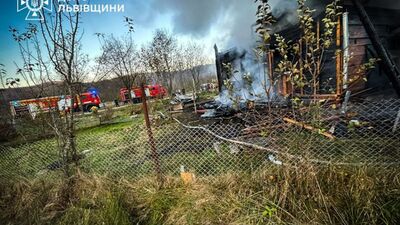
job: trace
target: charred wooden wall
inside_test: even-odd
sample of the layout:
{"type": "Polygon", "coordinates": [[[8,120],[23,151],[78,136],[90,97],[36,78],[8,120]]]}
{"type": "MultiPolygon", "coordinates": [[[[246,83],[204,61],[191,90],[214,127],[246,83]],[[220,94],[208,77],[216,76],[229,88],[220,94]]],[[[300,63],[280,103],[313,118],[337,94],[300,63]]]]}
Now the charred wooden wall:
{"type": "Polygon", "coordinates": [[[245,50],[240,50],[236,48],[233,48],[224,52],[218,52],[218,48],[215,47],[216,63],[217,77],[218,81],[219,91],[221,92],[225,89],[224,85],[224,81],[230,79],[235,71],[242,72],[243,68],[241,65],[241,62],[244,58],[247,53],[245,50]]]}
{"type": "MultiPolygon", "coordinates": [[[[379,66],[375,69],[366,74],[364,74],[360,77],[358,71],[363,64],[367,62],[369,58],[378,58],[378,57],[372,45],[369,37],[356,11],[353,6],[349,5],[344,8],[349,12],[349,22],[350,44],[349,50],[351,55],[349,62],[349,79],[356,80],[350,85],[350,89],[354,92],[356,92],[367,89],[374,92],[391,91],[391,86],[389,81],[383,71],[379,66]]],[[[366,7],[366,10],[378,33],[384,45],[389,51],[397,65],[400,65],[400,43],[399,35],[395,32],[400,26],[400,11],[396,10],[366,7]]]]}

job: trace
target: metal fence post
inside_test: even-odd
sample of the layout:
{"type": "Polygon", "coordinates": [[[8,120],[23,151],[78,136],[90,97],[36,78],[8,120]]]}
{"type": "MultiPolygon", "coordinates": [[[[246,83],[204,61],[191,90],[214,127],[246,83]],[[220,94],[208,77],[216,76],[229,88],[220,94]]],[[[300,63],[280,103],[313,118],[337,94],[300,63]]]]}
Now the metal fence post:
{"type": "Polygon", "coordinates": [[[141,88],[142,100],[142,104],[145,121],[148,138],[148,141],[150,145],[152,153],[153,163],[154,161],[155,170],[157,174],[157,176],[160,182],[162,181],[162,174],[159,157],[156,146],[153,134],[151,128],[151,124],[150,122],[148,109],[147,102],[147,98],[144,86],[142,83],[141,88]]]}

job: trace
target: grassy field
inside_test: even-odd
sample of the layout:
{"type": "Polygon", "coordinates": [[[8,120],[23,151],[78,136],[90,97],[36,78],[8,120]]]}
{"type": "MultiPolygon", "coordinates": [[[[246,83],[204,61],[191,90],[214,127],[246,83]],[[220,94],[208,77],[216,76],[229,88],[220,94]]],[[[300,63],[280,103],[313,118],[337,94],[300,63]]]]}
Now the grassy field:
{"type": "MultiPolygon", "coordinates": [[[[112,118],[106,121],[100,118],[105,117],[107,110],[103,110],[96,114],[85,114],[81,115],[77,114],[76,125],[76,139],[78,152],[91,152],[81,162],[82,169],[88,172],[116,177],[126,176],[135,177],[138,175],[151,173],[152,168],[152,164],[148,157],[150,148],[147,145],[147,138],[144,127],[144,122],[140,104],[126,105],[112,109],[112,118]]],[[[10,179],[29,178],[39,176],[45,172],[52,172],[58,169],[59,156],[57,148],[57,140],[51,135],[36,135],[46,133],[44,127],[37,126],[41,122],[39,117],[38,119],[30,122],[28,128],[22,126],[18,128],[23,134],[14,140],[4,145],[0,146],[0,178],[10,179]]],[[[149,101],[149,108],[152,113],[153,122],[157,125],[157,116],[159,111],[165,111],[168,100],[149,101]]],[[[155,137],[157,138],[166,133],[160,133],[155,130],[155,137]]],[[[25,121],[19,121],[18,125],[22,125],[25,121]]]]}
{"type": "Polygon", "coordinates": [[[260,224],[397,224],[400,219],[400,174],[396,171],[381,171],[365,168],[355,168],[334,167],[318,170],[304,163],[301,168],[273,167],[252,173],[231,173],[205,178],[198,178],[194,183],[186,185],[177,177],[166,177],[162,185],[152,176],[140,179],[112,181],[103,177],[85,175],[78,172],[76,176],[67,181],[56,179],[37,179],[10,184],[0,183],[0,221],[4,224],[42,224],[72,224],[76,225],[97,224],[113,224],[117,225],[138,224],[148,225],[169,224],[179,224],[184,225],[205,224],[241,224],[245,225],[260,224]]]}
{"type": "MultiPolygon", "coordinates": [[[[145,132],[143,115],[141,115],[141,104],[127,105],[112,109],[112,117],[105,121],[103,117],[107,116],[107,109],[103,110],[96,114],[85,114],[81,115],[77,114],[76,123],[76,139],[78,152],[91,152],[81,162],[82,169],[88,172],[93,172],[98,174],[121,177],[123,175],[133,177],[142,174],[148,174],[152,169],[152,163],[148,156],[150,147],[146,145],[148,140],[145,132]]],[[[36,136],[44,132],[41,128],[35,125],[40,124],[39,119],[32,121],[30,129],[20,128],[24,133],[23,138],[20,137],[0,147],[1,152],[0,163],[0,177],[15,178],[23,177],[28,178],[36,177],[44,172],[50,172],[58,169],[59,156],[57,148],[57,142],[55,138],[51,136],[36,136]]],[[[157,112],[166,110],[168,104],[168,100],[156,100],[149,102],[149,108],[152,113],[153,122],[157,126],[157,112]]],[[[154,134],[157,139],[166,134],[165,131],[169,132],[168,129],[163,129],[165,133],[159,132],[154,128],[154,134]]]]}
{"type": "MultiPolygon", "coordinates": [[[[87,152],[73,176],[66,180],[58,169],[49,169],[58,159],[56,141],[51,137],[23,144],[7,146],[1,149],[0,166],[0,224],[14,225],[53,224],[67,225],[106,224],[124,225],[129,224],[157,225],[162,224],[203,225],[254,224],[397,224],[400,219],[400,173],[397,167],[323,166],[308,162],[298,161],[294,164],[282,156],[283,165],[276,165],[268,159],[271,153],[244,148],[236,149],[229,142],[221,141],[209,134],[195,130],[178,129],[177,124],[158,119],[156,112],[164,110],[168,101],[150,102],[153,123],[153,131],[164,178],[163,182],[155,178],[154,162],[140,109],[137,105],[118,108],[113,114],[113,118],[93,126],[82,126],[77,130],[76,137],[79,152],[87,152]],[[184,184],[180,177],[181,166],[196,176],[195,182],[184,184]]],[[[399,143],[383,135],[375,137],[373,141],[365,137],[328,140],[319,134],[289,129],[271,136],[263,130],[261,136],[269,140],[267,146],[282,149],[288,149],[288,153],[309,157],[317,156],[340,162],[344,160],[348,162],[365,160],[370,148],[385,160],[398,149],[399,143]]],[[[82,122],[99,119],[98,115],[82,115],[82,122]]],[[[223,130],[217,130],[219,135],[224,135],[223,130]]]]}
{"type": "MultiPolygon", "coordinates": [[[[21,137],[5,145],[1,146],[0,169],[0,177],[34,177],[43,170],[56,166],[59,158],[56,139],[50,135],[50,136],[43,137],[38,140],[35,136],[31,142],[21,137]]],[[[135,138],[136,132],[126,132],[143,125],[143,116],[139,115],[131,118],[131,114],[140,111],[140,105],[122,107],[114,111],[113,118],[105,123],[100,124],[97,115],[87,114],[78,117],[77,130],[76,134],[77,146],[79,152],[87,150],[104,148],[105,150],[113,148],[113,144],[124,142],[123,138],[135,138]],[[114,134],[117,132],[125,132],[132,135],[119,136],[114,134]]],[[[25,137],[31,133],[36,134],[40,130],[32,128],[31,130],[25,130],[24,138],[25,137]]],[[[96,166],[96,151],[93,158],[93,166],[96,166]]]]}
{"type": "MultiPolygon", "coordinates": [[[[200,176],[214,176],[235,171],[246,172],[266,168],[272,163],[269,159],[271,153],[267,151],[254,151],[254,149],[247,149],[242,146],[237,147],[238,153],[231,154],[232,147],[230,143],[222,141],[209,134],[196,130],[184,129],[175,123],[157,118],[157,112],[164,108],[167,100],[151,102],[154,135],[162,172],[167,175],[179,175],[180,167],[183,166],[188,170],[200,176]],[[219,152],[216,151],[216,146],[220,148],[219,152]]],[[[76,135],[78,152],[88,152],[80,162],[81,169],[87,173],[117,178],[135,178],[153,174],[155,163],[144,127],[143,117],[140,113],[140,105],[119,107],[115,110],[113,119],[97,126],[78,129],[76,135]]],[[[372,140],[364,137],[352,138],[348,137],[335,140],[329,140],[317,133],[311,133],[307,131],[299,131],[295,126],[282,132],[274,131],[275,135],[261,130],[261,138],[266,146],[291,155],[303,157],[312,160],[330,161],[334,163],[369,163],[380,168],[386,168],[384,164],[394,162],[391,156],[396,155],[400,148],[400,143],[389,137],[376,137],[372,140]]],[[[44,173],[52,173],[57,170],[58,154],[56,142],[53,137],[37,141],[5,148],[0,159],[0,176],[9,179],[22,177],[29,178],[40,176],[44,173]]],[[[286,164],[298,161],[283,154],[276,156],[286,164]]],[[[88,120],[97,120],[97,115],[83,115],[88,120]]],[[[246,139],[250,143],[258,141],[246,139]]],[[[215,129],[217,133],[224,130],[215,129]]],[[[224,132],[235,132],[230,129],[224,132]]]]}

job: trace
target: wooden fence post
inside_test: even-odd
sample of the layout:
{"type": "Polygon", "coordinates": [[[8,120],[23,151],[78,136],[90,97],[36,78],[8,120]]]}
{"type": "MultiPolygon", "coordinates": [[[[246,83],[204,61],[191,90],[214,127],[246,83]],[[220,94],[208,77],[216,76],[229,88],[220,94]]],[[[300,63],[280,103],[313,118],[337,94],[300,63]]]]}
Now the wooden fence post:
{"type": "Polygon", "coordinates": [[[158,180],[162,183],[163,180],[159,157],[156,146],[153,134],[151,128],[151,124],[150,122],[148,109],[147,102],[147,98],[144,86],[142,83],[141,88],[142,100],[142,104],[145,121],[148,138],[148,141],[150,145],[152,153],[152,157],[154,164],[158,180]]]}

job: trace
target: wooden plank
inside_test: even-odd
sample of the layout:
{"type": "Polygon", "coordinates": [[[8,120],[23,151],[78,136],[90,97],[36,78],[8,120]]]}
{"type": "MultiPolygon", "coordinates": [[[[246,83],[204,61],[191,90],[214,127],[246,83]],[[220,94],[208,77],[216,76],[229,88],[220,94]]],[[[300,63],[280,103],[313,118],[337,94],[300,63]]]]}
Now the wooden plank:
{"type": "Polygon", "coordinates": [[[353,66],[349,67],[349,75],[350,73],[349,77],[354,79],[355,78],[358,76],[364,77],[365,75],[365,73],[361,74],[359,72],[361,65],[356,65],[358,66],[353,66]]]}
{"type": "Polygon", "coordinates": [[[365,54],[363,55],[359,55],[351,57],[349,61],[349,67],[362,65],[366,60],[366,56],[365,54]]]}
{"type": "MultiPolygon", "coordinates": [[[[358,38],[356,39],[365,38],[369,38],[368,34],[365,29],[363,25],[352,25],[350,26],[349,27],[349,31],[350,37],[351,39],[358,38]]],[[[377,26],[376,29],[378,35],[379,33],[379,37],[384,38],[389,36],[390,32],[387,26],[377,26]]]]}
{"type": "Polygon", "coordinates": [[[299,122],[295,120],[287,118],[284,118],[283,120],[288,123],[290,123],[303,128],[311,131],[314,132],[318,133],[332,140],[336,139],[335,138],[335,136],[327,132],[321,132],[320,129],[315,128],[302,122],[299,122]]]}
{"type": "Polygon", "coordinates": [[[359,70],[361,65],[356,65],[354,66],[349,66],[349,74],[354,77],[355,76],[357,75],[358,71],[359,70]]]}
{"type": "Polygon", "coordinates": [[[321,94],[313,95],[309,95],[303,94],[305,95],[297,95],[300,97],[305,98],[309,97],[312,98],[323,99],[332,98],[336,98],[339,96],[335,94],[321,94]]]}
{"type": "Polygon", "coordinates": [[[362,56],[366,55],[366,46],[361,45],[357,46],[351,46],[350,44],[349,51],[351,56],[357,56],[362,55],[362,56]]]}
{"type": "MultiPolygon", "coordinates": [[[[373,19],[373,24],[377,26],[395,26],[399,25],[398,17],[394,16],[390,17],[385,17],[375,16],[373,19]]],[[[349,19],[349,23],[351,26],[356,25],[362,25],[362,23],[359,17],[358,16],[354,16],[354,14],[350,14],[352,15],[349,19]]]]}
{"type": "Polygon", "coordinates": [[[363,90],[367,87],[365,87],[365,83],[361,80],[358,81],[353,83],[349,86],[349,90],[352,92],[358,92],[363,90]]]}
{"type": "Polygon", "coordinates": [[[285,96],[289,95],[288,94],[288,87],[287,83],[288,84],[287,80],[287,76],[286,75],[282,75],[282,94],[285,96]]]}
{"type": "Polygon", "coordinates": [[[349,86],[351,91],[354,92],[362,90],[366,88],[366,83],[364,79],[362,78],[365,78],[365,74],[359,74],[358,71],[360,69],[360,65],[356,65],[358,66],[353,66],[349,67],[349,79],[352,80],[352,81],[349,86]]]}
{"type": "MultiPolygon", "coordinates": [[[[400,24],[400,11],[398,10],[389,9],[385,9],[374,7],[375,8],[367,7],[365,9],[369,16],[370,16],[371,20],[374,25],[383,25],[396,26],[400,24]]],[[[346,7],[346,9],[349,13],[349,24],[363,25],[360,19],[356,10],[352,7],[346,7]]]]}
{"type": "Polygon", "coordinates": [[[358,46],[362,45],[363,46],[367,46],[372,44],[369,38],[350,38],[350,45],[353,46],[358,46]]]}
{"type": "MultiPolygon", "coordinates": [[[[336,93],[337,95],[341,95],[342,93],[343,82],[342,71],[342,60],[343,62],[342,54],[341,52],[337,52],[336,56],[336,93]]],[[[338,50],[339,48],[340,50],[341,46],[342,29],[341,26],[342,26],[341,21],[341,16],[338,16],[338,24],[336,28],[336,46],[338,50]]]]}

